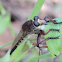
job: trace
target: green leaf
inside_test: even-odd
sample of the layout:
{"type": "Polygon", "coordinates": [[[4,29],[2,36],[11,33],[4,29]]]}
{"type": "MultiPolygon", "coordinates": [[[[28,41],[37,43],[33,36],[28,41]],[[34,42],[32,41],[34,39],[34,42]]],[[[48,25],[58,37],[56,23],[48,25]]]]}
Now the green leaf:
{"type": "Polygon", "coordinates": [[[15,62],[19,62],[28,52],[29,51],[25,51],[23,54],[20,54],[22,55],[18,57],[15,61],[15,62]]]}
{"type": "Polygon", "coordinates": [[[60,62],[62,62],[62,54],[60,54],[59,61],[60,62]]]}
{"type": "Polygon", "coordinates": [[[0,9],[1,15],[5,15],[6,13],[6,12],[1,3],[0,1],[0,9]]]}
{"type": "Polygon", "coordinates": [[[13,28],[11,22],[9,25],[9,28],[13,37],[15,37],[15,33],[16,34],[13,28]]]}
{"type": "Polygon", "coordinates": [[[45,1],[46,0],[38,0],[30,16],[28,19],[28,20],[33,19],[34,16],[38,16],[39,13],[42,6],[45,1]]]}
{"type": "Polygon", "coordinates": [[[10,15],[5,15],[7,16],[0,16],[0,34],[2,34],[9,25],[10,21],[10,15]]]}
{"type": "Polygon", "coordinates": [[[50,54],[46,54],[44,55],[36,56],[32,57],[25,61],[23,62],[34,62],[36,60],[45,58],[52,57],[52,55],[50,54]]]}
{"type": "Polygon", "coordinates": [[[30,48],[33,46],[31,42],[28,40],[27,39],[27,44],[29,47],[30,48]]]}
{"type": "MultiPolygon", "coordinates": [[[[46,42],[48,47],[48,49],[51,53],[53,55],[59,55],[60,53],[61,51],[62,53],[62,24],[54,24],[51,22],[49,22],[48,25],[45,26],[44,31],[46,32],[50,29],[60,29],[60,33],[56,31],[50,31],[46,36],[45,34],[45,39],[49,37],[55,37],[59,36],[59,39],[51,39],[46,42]]],[[[62,22],[62,18],[58,18],[54,20],[57,20],[57,22],[62,22]]]]}
{"type": "Polygon", "coordinates": [[[1,46],[0,45],[0,49],[4,48],[4,47],[9,45],[13,43],[14,42],[10,42],[8,43],[1,46]]]}
{"type": "Polygon", "coordinates": [[[21,53],[25,43],[25,41],[19,45],[16,50],[12,53],[11,58],[11,59],[9,60],[14,61],[18,58],[16,57],[19,57],[20,53],[21,53]]]}
{"type": "Polygon", "coordinates": [[[0,62],[9,62],[10,58],[10,54],[9,56],[10,51],[10,49],[3,58],[0,58],[0,62]]]}
{"type": "Polygon", "coordinates": [[[10,17],[11,18],[9,13],[6,12],[1,3],[0,4],[0,13],[1,11],[0,18],[0,34],[2,34],[9,25],[10,21],[10,17]]]}

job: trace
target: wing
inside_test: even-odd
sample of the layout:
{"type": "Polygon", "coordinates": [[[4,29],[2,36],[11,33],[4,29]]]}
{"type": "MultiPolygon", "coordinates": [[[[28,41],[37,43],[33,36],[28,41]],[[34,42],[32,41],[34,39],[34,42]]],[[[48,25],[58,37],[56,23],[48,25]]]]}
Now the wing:
{"type": "Polygon", "coordinates": [[[23,31],[21,29],[20,31],[16,37],[12,45],[12,48],[11,49],[16,45],[22,36],[23,35],[23,31]]]}
{"type": "Polygon", "coordinates": [[[21,44],[21,42],[27,34],[24,32],[24,34],[22,30],[21,30],[16,37],[13,44],[12,45],[11,51],[10,54],[10,56],[15,49],[16,49],[19,44],[20,42],[21,44]]]}

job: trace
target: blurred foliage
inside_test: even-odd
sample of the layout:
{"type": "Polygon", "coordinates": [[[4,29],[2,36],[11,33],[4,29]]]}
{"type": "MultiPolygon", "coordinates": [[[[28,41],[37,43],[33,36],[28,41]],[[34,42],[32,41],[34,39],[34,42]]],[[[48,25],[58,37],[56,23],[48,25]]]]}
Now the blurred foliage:
{"type": "Polygon", "coordinates": [[[55,10],[57,10],[62,9],[62,4],[59,4],[55,6],[55,10]]]}
{"type": "Polygon", "coordinates": [[[6,29],[9,25],[10,23],[10,14],[9,13],[7,14],[5,10],[2,6],[0,2],[0,34],[2,34],[6,29]]]}
{"type": "Polygon", "coordinates": [[[0,34],[4,34],[2,33],[8,28],[9,28],[14,38],[15,34],[15,33],[11,24],[11,16],[9,12],[6,12],[6,11],[3,7],[1,3],[0,4],[0,34]]]}
{"type": "Polygon", "coordinates": [[[50,54],[43,54],[45,55],[36,56],[32,57],[29,59],[23,62],[34,62],[36,60],[45,58],[52,57],[52,55],[50,54]]]}
{"type": "Polygon", "coordinates": [[[10,49],[3,58],[0,58],[0,62],[9,62],[10,58],[10,54],[9,56],[10,51],[10,49]]]}
{"type": "Polygon", "coordinates": [[[0,49],[4,48],[4,47],[13,43],[13,41],[8,43],[7,43],[1,46],[0,45],[0,49]]]}
{"type": "Polygon", "coordinates": [[[29,52],[25,52],[27,53],[23,55],[22,53],[20,57],[20,53],[21,53],[25,43],[25,40],[21,45],[17,47],[17,48],[12,54],[10,60],[12,62],[13,61],[14,62],[18,62],[29,52]],[[21,47],[21,48],[20,49],[20,47],[21,47]],[[20,59],[19,60],[19,58],[20,58],[20,59]]]}
{"type": "MultiPolygon", "coordinates": [[[[49,34],[45,36],[45,38],[54,36],[57,37],[59,35],[61,36],[59,37],[60,39],[57,39],[52,41],[52,40],[49,40],[47,41],[48,50],[51,52],[51,54],[46,54],[47,55],[35,56],[33,57],[33,54],[32,57],[26,60],[26,62],[31,62],[39,59],[46,58],[46,57],[52,57],[52,55],[54,56],[54,53],[55,55],[59,55],[60,53],[62,53],[62,48],[61,45],[62,45],[61,38],[62,37],[61,34],[62,34],[62,29],[61,28],[62,27],[61,24],[58,24],[56,25],[50,22],[50,23],[49,22],[47,26],[46,25],[44,30],[46,32],[48,29],[55,28],[55,29],[60,29],[60,33],[57,32],[50,32],[49,34]],[[53,54],[51,55],[51,54],[53,54]]],[[[10,54],[9,55],[10,51],[7,52],[7,54],[3,58],[0,58],[0,62],[4,62],[5,59],[5,62],[9,62],[10,61],[10,62],[19,62],[21,59],[24,58],[25,55],[28,54],[28,51],[26,51],[22,53],[22,49],[23,49],[25,43],[25,41],[18,46],[17,49],[13,53],[10,58],[10,54]],[[20,53],[21,52],[21,53],[20,53]]],[[[10,22],[10,18],[12,18],[10,17],[10,14],[6,15],[6,12],[0,3],[0,12],[1,12],[1,15],[0,15],[0,28],[1,30],[0,30],[1,31],[0,34],[2,34],[8,26],[11,28],[11,31],[14,32],[12,31],[12,25],[10,25],[12,23],[10,22]],[[4,20],[4,21],[3,21],[4,20]]],[[[32,13],[31,13],[31,16],[28,19],[33,19],[34,16],[37,16],[41,8],[41,7],[42,6],[45,0],[38,0],[38,1],[35,6],[32,13]]],[[[62,21],[62,18],[54,19],[57,20],[58,22],[61,22],[62,21]]],[[[1,46],[1,48],[13,43],[9,43],[2,46],[1,46]]]]}
{"type": "Polygon", "coordinates": [[[62,62],[62,54],[60,54],[59,61],[60,62],[62,62]]]}
{"type": "Polygon", "coordinates": [[[33,19],[33,17],[38,15],[40,10],[42,6],[45,1],[46,0],[38,0],[38,1],[33,9],[33,10],[29,18],[28,19],[28,20],[33,19]]]}

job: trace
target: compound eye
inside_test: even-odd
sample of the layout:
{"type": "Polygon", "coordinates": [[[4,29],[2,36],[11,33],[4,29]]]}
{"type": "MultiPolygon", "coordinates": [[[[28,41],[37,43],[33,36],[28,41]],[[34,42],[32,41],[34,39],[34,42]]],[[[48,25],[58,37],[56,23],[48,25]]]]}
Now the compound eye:
{"type": "Polygon", "coordinates": [[[33,21],[33,23],[37,28],[40,24],[37,22],[39,21],[33,21]]]}
{"type": "Polygon", "coordinates": [[[35,16],[34,19],[35,20],[37,21],[39,18],[38,16],[35,16]]]}

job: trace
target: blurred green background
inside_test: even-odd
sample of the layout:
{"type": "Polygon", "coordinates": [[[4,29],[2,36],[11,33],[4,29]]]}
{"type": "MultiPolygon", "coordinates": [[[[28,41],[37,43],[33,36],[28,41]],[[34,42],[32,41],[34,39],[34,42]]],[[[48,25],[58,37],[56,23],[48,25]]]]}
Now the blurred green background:
{"type": "MultiPolygon", "coordinates": [[[[18,34],[21,28],[23,23],[29,19],[32,19],[32,16],[35,16],[33,15],[32,14],[33,7],[37,12],[33,13],[36,15],[38,14],[38,11],[37,10],[41,7],[37,7],[37,9],[35,8],[34,7],[37,1],[38,0],[0,0],[0,57],[2,58],[7,52],[11,47],[10,43],[11,45],[14,39],[17,34],[17,32],[18,34]],[[9,44],[6,44],[7,43],[9,44]],[[9,46],[6,46],[7,45],[9,46]]],[[[62,11],[62,0],[58,1],[60,0],[45,0],[45,2],[41,4],[43,4],[43,5],[41,9],[40,8],[39,17],[41,18],[45,18],[43,17],[48,16],[52,18],[52,19],[57,18],[58,18],[62,17],[62,13],[61,15],[62,11]]],[[[61,62],[61,58],[62,56],[59,55],[58,57],[54,58],[49,58],[43,59],[40,61],[45,62],[61,62]],[[60,60],[59,58],[60,56],[60,60]]],[[[40,5],[40,2],[39,3],[40,5]]]]}

